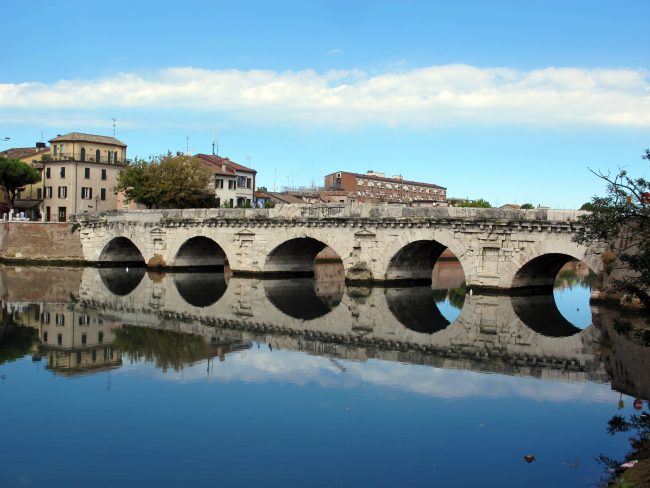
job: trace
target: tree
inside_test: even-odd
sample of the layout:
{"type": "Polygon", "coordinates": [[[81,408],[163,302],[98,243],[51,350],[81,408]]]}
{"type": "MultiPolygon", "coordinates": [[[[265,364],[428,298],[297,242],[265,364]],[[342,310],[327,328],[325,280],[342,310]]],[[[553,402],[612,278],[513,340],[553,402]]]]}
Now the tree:
{"type": "Polygon", "coordinates": [[[491,204],[486,200],[481,198],[479,199],[473,200],[469,200],[458,203],[457,207],[465,207],[486,208],[492,208],[491,204]]]}
{"type": "MultiPolygon", "coordinates": [[[[591,213],[578,218],[585,226],[574,235],[574,240],[579,243],[588,244],[595,240],[608,242],[608,250],[602,254],[605,271],[613,275],[614,288],[630,296],[638,298],[645,306],[646,312],[650,310],[650,180],[630,177],[625,169],[620,169],[613,177],[610,173],[592,172],[607,183],[606,195],[602,197],[596,196],[591,199],[591,213]]],[[[650,150],[646,150],[641,159],[650,162],[650,150]]]]}
{"type": "Polygon", "coordinates": [[[179,154],[175,156],[168,154],[153,158],[149,161],[137,160],[122,171],[118,177],[117,184],[114,188],[114,192],[124,192],[126,202],[134,201],[150,208],[154,207],[171,208],[192,208],[214,206],[215,202],[214,196],[209,187],[212,177],[210,170],[197,158],[191,156],[179,154]]]}
{"type": "Polygon", "coordinates": [[[27,185],[40,182],[40,176],[38,170],[27,164],[17,159],[7,158],[0,155],[0,185],[10,203],[10,208],[14,210],[15,204],[15,200],[19,191],[27,185]]]}
{"type": "Polygon", "coordinates": [[[523,209],[532,209],[535,207],[530,203],[523,203],[520,208],[523,209]]]}

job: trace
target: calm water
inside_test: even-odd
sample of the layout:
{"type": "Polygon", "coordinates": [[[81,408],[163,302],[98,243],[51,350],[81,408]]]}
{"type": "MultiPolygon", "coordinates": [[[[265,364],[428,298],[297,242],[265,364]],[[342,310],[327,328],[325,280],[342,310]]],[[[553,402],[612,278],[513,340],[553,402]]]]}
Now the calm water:
{"type": "MultiPolygon", "coordinates": [[[[159,487],[248,486],[433,486],[568,487],[597,485],[605,470],[593,459],[601,453],[621,459],[630,447],[625,436],[607,434],[607,421],[614,415],[631,415],[634,398],[616,391],[605,364],[625,369],[602,340],[613,335],[599,309],[589,307],[590,274],[577,264],[560,272],[554,296],[530,297],[483,296],[466,289],[459,265],[451,262],[436,266],[433,286],[394,288],[346,287],[337,266],[319,266],[315,279],[257,280],[202,273],[155,274],[139,269],[0,268],[4,326],[0,346],[0,416],[3,420],[0,486],[155,486],[159,487]],[[522,457],[528,453],[537,459],[528,465],[522,457]]],[[[634,394],[645,385],[627,383],[625,393],[634,394]]]]}

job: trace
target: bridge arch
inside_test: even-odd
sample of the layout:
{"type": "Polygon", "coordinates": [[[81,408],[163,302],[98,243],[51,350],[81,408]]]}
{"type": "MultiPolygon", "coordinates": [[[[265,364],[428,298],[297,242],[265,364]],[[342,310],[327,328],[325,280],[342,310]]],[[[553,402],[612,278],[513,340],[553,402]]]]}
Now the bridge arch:
{"type": "Polygon", "coordinates": [[[585,246],[574,244],[564,244],[547,241],[535,245],[528,249],[510,263],[505,263],[501,273],[501,286],[505,288],[535,288],[552,290],[556,278],[561,268],[569,262],[575,260],[583,262],[596,274],[602,272],[602,262],[596,252],[585,246]]]}
{"type": "Polygon", "coordinates": [[[143,255],[139,248],[129,238],[122,236],[114,237],[105,245],[100,254],[98,261],[106,264],[110,263],[122,265],[123,264],[138,265],[142,266],[145,265],[145,260],[143,255]]]}
{"type": "Polygon", "coordinates": [[[385,250],[381,261],[387,263],[386,267],[382,275],[385,281],[412,281],[431,282],[433,268],[436,262],[443,252],[448,249],[459,261],[463,269],[466,280],[474,270],[474,264],[472,260],[467,258],[467,250],[461,242],[453,237],[451,233],[439,230],[433,231],[424,229],[417,232],[409,232],[408,236],[404,236],[394,240],[385,250]]]}
{"type": "Polygon", "coordinates": [[[175,254],[173,261],[170,265],[174,267],[223,267],[228,261],[225,250],[214,240],[208,237],[202,236],[195,236],[186,240],[179,248],[175,254]]]}
{"type": "Polygon", "coordinates": [[[266,258],[263,272],[276,275],[289,274],[296,274],[313,275],[314,271],[314,264],[317,256],[324,250],[329,247],[343,263],[342,255],[338,253],[334,247],[320,238],[312,237],[306,235],[285,240],[272,247],[266,258]]]}

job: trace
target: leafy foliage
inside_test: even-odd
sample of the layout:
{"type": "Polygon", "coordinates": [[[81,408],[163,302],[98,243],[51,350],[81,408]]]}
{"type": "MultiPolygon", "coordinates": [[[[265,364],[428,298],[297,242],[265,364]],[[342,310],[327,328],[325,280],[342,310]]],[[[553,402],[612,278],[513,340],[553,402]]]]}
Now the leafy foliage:
{"type": "Polygon", "coordinates": [[[153,158],[149,161],[137,160],[123,170],[118,177],[117,185],[113,188],[115,192],[124,192],[126,202],[134,201],[149,208],[195,208],[216,206],[216,201],[209,187],[212,175],[209,169],[198,159],[194,157],[180,154],[175,156],[168,152],[167,154],[153,158]]]}
{"type": "Polygon", "coordinates": [[[521,209],[532,209],[534,208],[533,204],[529,203],[525,203],[521,205],[521,209]]]}
{"type": "Polygon", "coordinates": [[[492,208],[492,206],[487,200],[480,198],[481,199],[463,201],[458,203],[457,207],[463,207],[484,208],[492,208]]]}
{"type": "MultiPolygon", "coordinates": [[[[613,263],[620,263],[619,268],[625,271],[625,277],[616,281],[615,285],[621,291],[631,296],[637,297],[646,307],[646,311],[650,311],[650,214],[650,182],[643,178],[632,178],[625,169],[621,169],[614,175],[593,172],[607,183],[606,196],[594,196],[591,202],[591,213],[580,217],[580,220],[585,226],[576,233],[574,240],[579,243],[589,243],[595,240],[600,240],[610,243],[610,248],[603,256],[608,271],[614,269],[613,263]]],[[[650,162],[650,150],[646,150],[641,159],[650,162]]]]}
{"type": "Polygon", "coordinates": [[[35,168],[17,159],[7,158],[0,155],[0,186],[5,193],[10,203],[10,207],[13,209],[15,205],[15,200],[20,190],[26,185],[37,183],[40,179],[40,174],[35,168]]]}

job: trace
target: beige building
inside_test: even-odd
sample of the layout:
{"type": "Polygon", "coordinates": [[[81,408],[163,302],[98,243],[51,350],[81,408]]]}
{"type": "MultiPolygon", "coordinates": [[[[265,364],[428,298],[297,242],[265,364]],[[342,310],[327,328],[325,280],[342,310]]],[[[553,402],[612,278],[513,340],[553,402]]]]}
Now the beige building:
{"type": "Polygon", "coordinates": [[[109,210],[118,208],[118,199],[112,190],[117,182],[117,176],[126,164],[126,144],[112,137],[73,132],[50,140],[50,153],[44,162],[42,179],[43,191],[42,216],[45,221],[65,222],[69,215],[96,211],[109,210]]]}
{"type": "MultiPolygon", "coordinates": [[[[33,185],[28,185],[19,195],[16,202],[17,211],[22,209],[31,220],[66,222],[70,215],[88,212],[117,209],[121,202],[112,190],[117,181],[117,176],[126,164],[126,144],[112,137],[73,132],[65,135],[59,135],[50,141],[49,149],[44,143],[37,143],[35,148],[16,148],[1,152],[4,156],[18,159],[37,168],[41,175],[41,181],[33,185]]],[[[5,201],[4,210],[8,209],[5,201]]]]}
{"type": "Polygon", "coordinates": [[[196,157],[209,167],[214,176],[214,191],[219,207],[239,207],[252,206],[254,202],[254,195],[256,171],[236,163],[228,158],[224,158],[216,155],[197,154],[196,157]]]}
{"type": "MultiPolygon", "coordinates": [[[[27,185],[24,190],[19,192],[15,201],[15,210],[16,214],[22,213],[28,218],[32,220],[40,220],[43,190],[41,182],[31,185],[27,185]]],[[[20,148],[13,148],[0,152],[0,155],[9,158],[19,160],[38,169],[42,180],[42,156],[49,155],[50,150],[45,143],[37,142],[34,147],[20,148]]],[[[10,204],[8,199],[4,192],[0,190],[0,213],[4,215],[8,213],[10,204]]]]}

